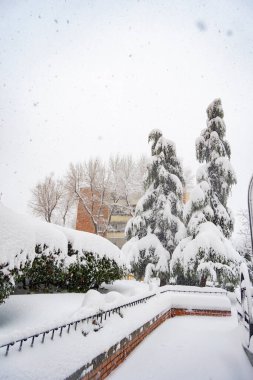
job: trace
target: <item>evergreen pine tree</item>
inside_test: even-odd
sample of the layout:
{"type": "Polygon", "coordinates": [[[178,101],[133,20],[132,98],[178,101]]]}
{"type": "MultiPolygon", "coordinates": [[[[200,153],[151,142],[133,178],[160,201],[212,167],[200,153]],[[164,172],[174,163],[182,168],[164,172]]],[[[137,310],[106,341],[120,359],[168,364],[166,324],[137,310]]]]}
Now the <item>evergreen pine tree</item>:
{"type": "Polygon", "coordinates": [[[236,178],[232,167],[230,163],[230,148],[228,142],[224,139],[226,128],[223,119],[224,115],[220,99],[215,99],[207,109],[208,120],[207,121],[207,128],[203,130],[196,143],[196,147],[197,159],[201,162],[206,162],[199,169],[197,173],[197,184],[191,194],[190,200],[186,205],[184,212],[184,216],[188,237],[182,240],[174,251],[171,262],[171,270],[176,279],[177,283],[204,286],[208,278],[216,282],[221,286],[229,288],[229,284],[235,285],[238,279],[238,264],[242,260],[240,256],[234,249],[228,239],[233,231],[233,220],[231,212],[227,206],[227,201],[233,184],[236,183],[236,178]]]}
{"type": "Polygon", "coordinates": [[[207,107],[207,127],[201,132],[201,136],[196,140],[196,151],[198,162],[206,162],[205,168],[211,192],[210,202],[213,212],[212,222],[216,225],[220,227],[225,237],[229,238],[233,231],[234,224],[231,210],[227,207],[227,202],[231,189],[232,185],[236,183],[236,177],[233,169],[230,163],[230,158],[231,152],[229,144],[225,139],[226,127],[223,119],[224,114],[220,99],[216,99],[207,107]]]}
{"type": "MultiPolygon", "coordinates": [[[[134,217],[127,223],[126,230],[127,239],[138,244],[138,241],[149,235],[151,239],[145,239],[146,243],[153,241],[153,245],[149,247],[145,250],[141,249],[140,256],[142,261],[155,263],[159,262],[157,256],[151,260],[150,258],[155,250],[154,243],[155,239],[151,235],[155,235],[161,245],[161,249],[157,250],[162,253],[167,250],[167,261],[169,260],[176,246],[185,234],[185,228],[183,222],[183,214],[182,191],[184,182],[181,164],[176,155],[175,146],[173,142],[164,138],[160,130],[152,130],[148,139],[151,144],[151,153],[152,157],[147,169],[147,174],[145,180],[145,186],[146,192],[137,204],[134,217]]],[[[135,256],[135,261],[134,266],[138,265],[138,261],[135,256]]],[[[162,270],[165,270],[164,265],[162,270]]]]}
{"type": "Polygon", "coordinates": [[[197,174],[197,184],[193,190],[190,199],[185,208],[185,221],[187,228],[188,237],[182,240],[174,251],[171,262],[171,271],[178,284],[196,285],[205,286],[208,278],[223,287],[231,288],[237,283],[238,277],[238,265],[241,261],[241,257],[234,249],[229,240],[225,238],[221,230],[212,222],[214,214],[211,204],[211,188],[207,180],[206,173],[201,166],[197,174]]]}
{"type": "Polygon", "coordinates": [[[129,222],[126,228],[126,232],[128,240],[137,235],[139,239],[145,236],[149,233],[155,234],[165,249],[172,254],[177,244],[184,235],[185,231],[183,221],[182,185],[184,182],[181,164],[176,155],[175,146],[173,142],[164,138],[160,130],[152,130],[149,136],[149,142],[151,142],[151,150],[152,158],[147,170],[147,174],[145,180],[145,187],[146,191],[144,195],[137,204],[134,217],[129,222]]]}

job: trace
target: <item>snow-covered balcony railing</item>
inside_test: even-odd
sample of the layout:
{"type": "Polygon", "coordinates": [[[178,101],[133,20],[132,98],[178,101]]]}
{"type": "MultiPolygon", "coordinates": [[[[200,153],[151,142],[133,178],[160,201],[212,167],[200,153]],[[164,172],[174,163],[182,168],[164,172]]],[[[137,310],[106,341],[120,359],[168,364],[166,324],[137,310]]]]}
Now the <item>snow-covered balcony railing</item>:
{"type": "Polygon", "coordinates": [[[18,351],[21,351],[24,343],[29,341],[30,346],[33,347],[35,340],[41,338],[40,342],[43,343],[45,342],[46,336],[50,336],[50,340],[54,340],[54,338],[58,337],[62,337],[64,330],[68,335],[72,330],[76,331],[79,324],[84,322],[89,323],[101,323],[113,314],[117,313],[121,316],[121,310],[125,308],[132,307],[139,304],[146,303],[150,299],[158,293],[162,293],[161,294],[170,292],[172,293],[195,294],[226,295],[226,291],[220,290],[210,289],[210,291],[206,290],[199,290],[189,287],[189,290],[178,289],[173,289],[173,286],[167,286],[160,289],[158,287],[157,291],[145,297],[141,298],[134,299],[133,301],[123,304],[107,310],[101,311],[98,313],[82,318],[76,320],[68,321],[60,325],[32,334],[20,338],[14,339],[5,343],[0,346],[0,350],[5,350],[5,356],[7,356],[11,347],[15,345],[19,345],[18,351]]]}
{"type": "Polygon", "coordinates": [[[11,342],[9,342],[0,346],[0,349],[6,349],[5,354],[7,356],[9,352],[10,347],[19,344],[19,351],[21,351],[24,342],[30,340],[30,346],[33,348],[35,339],[41,337],[41,343],[44,343],[46,335],[51,334],[50,338],[52,341],[55,337],[55,331],[59,331],[58,337],[61,337],[64,329],[66,329],[66,333],[70,333],[72,325],[76,331],[78,323],[90,322],[95,321],[100,321],[100,323],[112,314],[116,313],[120,314],[122,308],[131,307],[141,303],[145,302],[156,295],[155,293],[140,299],[137,299],[129,303],[120,305],[114,308],[108,310],[102,311],[96,314],[76,320],[45,330],[32,335],[21,338],[11,342]]]}

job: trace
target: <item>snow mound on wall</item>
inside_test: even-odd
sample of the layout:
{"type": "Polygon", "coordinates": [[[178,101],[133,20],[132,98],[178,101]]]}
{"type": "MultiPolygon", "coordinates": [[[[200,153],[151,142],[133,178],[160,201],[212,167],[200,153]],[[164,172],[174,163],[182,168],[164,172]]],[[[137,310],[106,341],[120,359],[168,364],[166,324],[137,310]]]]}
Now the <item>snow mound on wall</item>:
{"type": "Polygon", "coordinates": [[[8,265],[9,269],[18,268],[28,259],[33,260],[35,256],[35,245],[46,245],[50,251],[61,251],[61,258],[66,259],[68,251],[68,243],[69,241],[74,249],[80,251],[84,250],[96,254],[100,257],[106,257],[110,259],[114,259],[119,266],[124,265],[124,257],[119,249],[109,241],[99,236],[86,232],[73,230],[49,223],[41,221],[32,217],[20,215],[7,208],[0,203],[0,264],[8,265]]]}
{"type": "MultiPolygon", "coordinates": [[[[79,319],[93,315],[94,315],[102,311],[110,310],[114,308],[122,305],[127,303],[131,301],[131,297],[128,297],[116,291],[112,291],[106,294],[102,294],[95,290],[91,289],[86,293],[84,295],[83,301],[80,308],[77,309],[71,316],[72,320],[79,319]]],[[[136,296],[134,299],[135,300],[136,296]]]]}
{"type": "Polygon", "coordinates": [[[149,291],[149,286],[143,282],[136,281],[135,279],[131,280],[116,280],[112,283],[111,284],[103,283],[102,286],[104,288],[111,292],[115,291],[122,294],[126,296],[131,296],[142,295],[144,298],[145,294],[149,291]]]}

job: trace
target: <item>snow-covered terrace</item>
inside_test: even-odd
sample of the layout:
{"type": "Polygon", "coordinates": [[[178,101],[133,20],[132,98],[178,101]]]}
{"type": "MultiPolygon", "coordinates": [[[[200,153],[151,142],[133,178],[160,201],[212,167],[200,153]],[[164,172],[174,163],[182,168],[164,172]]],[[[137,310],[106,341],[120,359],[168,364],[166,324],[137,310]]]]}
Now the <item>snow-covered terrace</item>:
{"type": "MultiPolygon", "coordinates": [[[[177,287],[165,287],[159,289],[156,295],[145,303],[123,309],[120,314],[115,313],[102,322],[102,328],[94,332],[94,326],[91,322],[78,325],[76,330],[72,327],[69,334],[65,331],[60,338],[57,332],[53,340],[46,336],[44,344],[41,344],[41,339],[35,340],[33,349],[28,341],[23,345],[21,353],[16,346],[11,348],[8,357],[4,355],[5,351],[0,352],[0,379],[62,379],[69,376],[95,357],[150,320],[157,314],[174,307],[199,310],[215,310],[230,311],[230,302],[223,290],[217,295],[213,289],[205,289],[177,287]],[[165,290],[172,290],[164,293],[159,293],[165,290]],[[189,289],[193,293],[185,293],[189,289]]],[[[67,320],[75,320],[82,317],[94,314],[102,310],[107,310],[154,293],[154,291],[150,291],[147,285],[133,281],[116,281],[114,286],[108,286],[110,292],[106,294],[101,294],[95,291],[91,291],[86,294],[59,294],[45,295],[11,296],[0,309],[0,319],[1,323],[0,336],[0,343],[6,343],[7,338],[14,338],[20,335],[51,328],[58,324],[63,323],[67,320]]]]}

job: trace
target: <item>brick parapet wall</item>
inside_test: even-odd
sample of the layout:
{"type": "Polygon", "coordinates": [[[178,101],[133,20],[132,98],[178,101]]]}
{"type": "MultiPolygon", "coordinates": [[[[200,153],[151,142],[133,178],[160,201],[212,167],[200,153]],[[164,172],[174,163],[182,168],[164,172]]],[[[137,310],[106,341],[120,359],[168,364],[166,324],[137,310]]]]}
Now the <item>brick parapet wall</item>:
{"type": "Polygon", "coordinates": [[[213,316],[224,317],[231,316],[231,311],[207,310],[194,310],[179,308],[173,308],[159,314],[124,338],[119,342],[110,347],[108,351],[101,354],[85,365],[66,380],[104,380],[114,369],[118,367],[135,348],[137,346],[155,329],[165,321],[170,318],[177,316],[213,316]]]}

